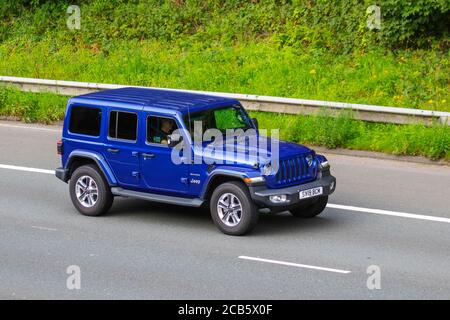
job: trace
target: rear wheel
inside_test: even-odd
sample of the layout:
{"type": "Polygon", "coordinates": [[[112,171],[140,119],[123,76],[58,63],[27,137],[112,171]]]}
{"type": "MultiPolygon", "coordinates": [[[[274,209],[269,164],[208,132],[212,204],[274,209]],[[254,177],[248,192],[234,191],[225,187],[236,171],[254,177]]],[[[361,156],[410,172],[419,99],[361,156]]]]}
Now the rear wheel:
{"type": "Polygon", "coordinates": [[[89,216],[98,216],[108,211],[112,204],[113,200],[113,195],[112,195],[108,184],[102,174],[95,165],[84,165],[77,168],[72,175],[69,184],[69,190],[72,202],[76,208],[81,214],[89,216]]]}
{"type": "Polygon", "coordinates": [[[243,235],[251,231],[257,223],[259,216],[257,209],[251,198],[247,188],[243,183],[235,181],[231,181],[218,186],[213,193],[210,202],[210,209],[212,218],[215,224],[223,233],[236,236],[243,235]]]}
{"type": "Polygon", "coordinates": [[[300,204],[296,207],[289,210],[292,215],[299,218],[312,218],[320,214],[325,208],[327,204],[328,200],[328,196],[323,196],[308,201],[300,204]]]}

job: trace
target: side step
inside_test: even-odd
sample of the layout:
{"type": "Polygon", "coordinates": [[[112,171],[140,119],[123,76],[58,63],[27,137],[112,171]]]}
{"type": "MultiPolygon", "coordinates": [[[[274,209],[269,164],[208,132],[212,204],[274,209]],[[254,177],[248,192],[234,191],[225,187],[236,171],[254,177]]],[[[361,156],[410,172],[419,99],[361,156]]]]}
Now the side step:
{"type": "Polygon", "coordinates": [[[155,194],[124,189],[119,187],[112,187],[111,190],[112,194],[116,196],[132,197],[151,201],[172,204],[185,206],[196,207],[200,207],[204,202],[204,200],[197,198],[187,198],[155,194]]]}

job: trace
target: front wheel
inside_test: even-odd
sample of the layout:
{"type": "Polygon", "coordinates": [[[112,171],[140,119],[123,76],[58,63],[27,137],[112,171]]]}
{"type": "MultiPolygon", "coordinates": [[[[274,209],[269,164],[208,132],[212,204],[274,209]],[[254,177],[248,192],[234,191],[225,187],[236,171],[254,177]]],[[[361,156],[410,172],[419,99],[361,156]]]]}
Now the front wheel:
{"type": "Polygon", "coordinates": [[[256,206],[253,202],[247,188],[243,183],[235,181],[222,184],[215,189],[210,200],[210,209],[212,218],[216,226],[225,234],[238,236],[243,235],[251,231],[257,223],[259,216],[256,206]]]}
{"type": "Polygon", "coordinates": [[[327,204],[328,200],[328,196],[323,196],[318,198],[317,198],[300,204],[296,207],[289,210],[292,215],[299,218],[312,218],[320,214],[325,208],[327,204]]]}

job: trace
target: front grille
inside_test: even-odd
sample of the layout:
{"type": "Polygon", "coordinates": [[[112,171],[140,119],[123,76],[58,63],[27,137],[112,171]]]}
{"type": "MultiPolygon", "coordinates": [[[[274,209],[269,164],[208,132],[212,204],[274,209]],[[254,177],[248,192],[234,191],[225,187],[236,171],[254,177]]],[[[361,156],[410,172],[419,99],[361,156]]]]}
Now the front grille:
{"type": "Polygon", "coordinates": [[[281,160],[279,162],[279,167],[277,172],[275,176],[275,183],[278,185],[282,185],[291,184],[295,182],[302,182],[314,177],[315,171],[313,167],[308,166],[305,156],[299,156],[293,158],[281,160]]]}

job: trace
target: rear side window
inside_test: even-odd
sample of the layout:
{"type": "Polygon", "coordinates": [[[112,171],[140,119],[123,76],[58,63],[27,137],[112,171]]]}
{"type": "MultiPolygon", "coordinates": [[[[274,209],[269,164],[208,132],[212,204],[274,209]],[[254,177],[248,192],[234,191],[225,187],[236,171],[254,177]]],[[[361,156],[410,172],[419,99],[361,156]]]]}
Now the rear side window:
{"type": "Polygon", "coordinates": [[[72,133],[81,134],[93,136],[100,136],[101,113],[101,109],[97,108],[76,106],[71,107],[69,130],[72,133]]]}
{"type": "Polygon", "coordinates": [[[109,119],[109,131],[108,133],[110,138],[118,139],[135,141],[137,133],[137,114],[128,112],[115,111],[111,111],[109,119]]]}

